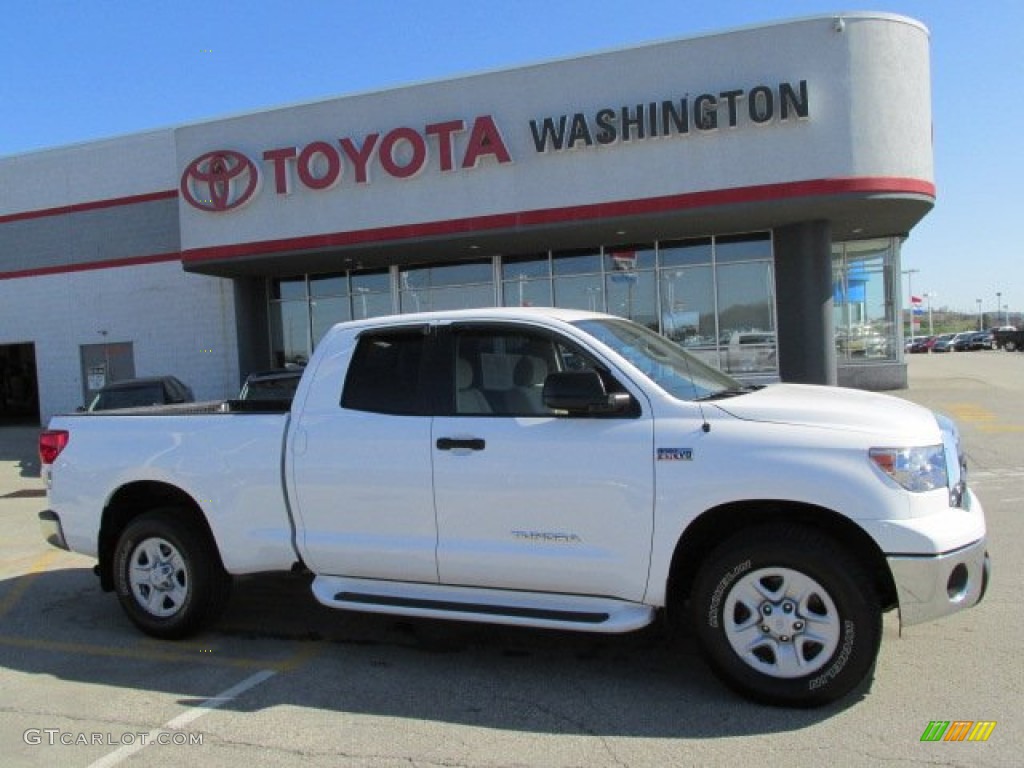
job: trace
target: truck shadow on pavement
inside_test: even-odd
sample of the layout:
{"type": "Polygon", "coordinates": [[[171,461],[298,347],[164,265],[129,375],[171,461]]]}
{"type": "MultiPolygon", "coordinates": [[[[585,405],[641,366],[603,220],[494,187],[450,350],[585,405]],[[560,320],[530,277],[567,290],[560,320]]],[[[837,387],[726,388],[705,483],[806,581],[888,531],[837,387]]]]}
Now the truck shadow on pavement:
{"type": "Polygon", "coordinates": [[[70,568],[0,580],[0,667],[88,686],[68,692],[82,698],[90,691],[133,690],[172,693],[181,706],[193,706],[262,668],[278,671],[255,691],[224,704],[221,711],[246,712],[284,706],[533,733],[707,739],[797,730],[827,719],[856,702],[863,692],[840,704],[814,710],[779,709],[748,703],[721,686],[708,670],[689,637],[669,640],[661,627],[621,636],[531,630],[485,625],[406,619],[338,611],[318,605],[309,593],[307,576],[277,574],[238,578],[230,606],[220,623],[189,641],[171,643],[145,637],[129,624],[112,594],[102,593],[90,569],[70,568]]]}
{"type": "Polygon", "coordinates": [[[40,478],[40,462],[38,452],[38,438],[41,428],[37,426],[22,426],[0,425],[0,464],[14,464],[18,469],[20,476],[24,478],[40,478]]]}

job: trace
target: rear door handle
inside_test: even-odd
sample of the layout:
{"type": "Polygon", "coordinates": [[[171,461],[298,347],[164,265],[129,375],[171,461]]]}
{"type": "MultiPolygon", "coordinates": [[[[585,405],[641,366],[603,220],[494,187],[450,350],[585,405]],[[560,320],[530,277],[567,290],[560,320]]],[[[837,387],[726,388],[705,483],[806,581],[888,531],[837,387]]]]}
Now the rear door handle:
{"type": "Polygon", "coordinates": [[[436,447],[440,450],[465,449],[476,451],[481,451],[485,449],[485,440],[480,438],[472,438],[460,439],[447,437],[443,437],[436,440],[436,447]]]}

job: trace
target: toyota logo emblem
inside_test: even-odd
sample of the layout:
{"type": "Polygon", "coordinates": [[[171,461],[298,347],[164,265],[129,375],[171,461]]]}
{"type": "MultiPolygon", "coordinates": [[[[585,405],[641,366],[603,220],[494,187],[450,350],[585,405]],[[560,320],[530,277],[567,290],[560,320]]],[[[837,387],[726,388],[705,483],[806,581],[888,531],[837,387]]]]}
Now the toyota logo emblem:
{"type": "Polygon", "coordinates": [[[241,207],[255,195],[259,180],[259,173],[256,165],[242,153],[230,150],[215,150],[202,155],[187,166],[181,178],[180,190],[186,201],[196,209],[212,212],[224,212],[241,207]]]}

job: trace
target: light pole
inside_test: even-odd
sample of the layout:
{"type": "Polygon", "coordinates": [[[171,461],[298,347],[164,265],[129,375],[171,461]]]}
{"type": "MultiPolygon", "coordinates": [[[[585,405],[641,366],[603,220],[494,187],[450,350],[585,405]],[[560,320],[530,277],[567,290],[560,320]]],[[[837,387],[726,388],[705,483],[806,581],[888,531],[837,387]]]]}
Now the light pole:
{"type": "Polygon", "coordinates": [[[938,295],[933,292],[928,292],[923,295],[928,300],[928,313],[929,333],[929,337],[934,336],[933,326],[932,305],[931,300],[938,295]]]}
{"type": "Polygon", "coordinates": [[[983,329],[982,301],[979,297],[976,301],[978,308],[978,330],[982,331],[983,329]]]}
{"type": "Polygon", "coordinates": [[[1000,311],[1002,307],[1001,296],[1001,292],[997,292],[997,311],[996,315],[997,319],[997,323],[1001,326],[1007,323],[1000,321],[1000,311]]]}
{"type": "Polygon", "coordinates": [[[355,290],[360,299],[361,307],[361,317],[358,319],[365,319],[368,315],[367,298],[367,294],[370,293],[370,289],[363,286],[357,286],[355,290]]]}

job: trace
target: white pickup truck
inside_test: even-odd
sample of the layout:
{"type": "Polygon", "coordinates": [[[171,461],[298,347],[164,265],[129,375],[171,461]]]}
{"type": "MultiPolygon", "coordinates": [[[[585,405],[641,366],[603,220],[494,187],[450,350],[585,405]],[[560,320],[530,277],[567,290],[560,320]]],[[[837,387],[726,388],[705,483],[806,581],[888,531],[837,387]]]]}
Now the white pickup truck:
{"type": "Polygon", "coordinates": [[[928,410],[892,397],[852,390],[784,384],[750,388],[702,364],[666,338],[621,318],[559,309],[483,309],[379,318],[338,325],[318,344],[291,403],[269,413],[243,410],[244,403],[175,406],[55,417],[39,440],[50,509],[39,514],[47,539],[57,546],[98,558],[97,574],[142,632],[177,639],[214,620],[226,601],[233,574],[308,568],[317,601],[340,609],[608,633],[634,630],[652,622],[663,608],[673,622],[691,623],[708,662],[728,685],[757,701],[794,706],[820,706],[871,680],[885,611],[897,609],[904,625],[935,619],[977,604],[990,574],[983,510],[965,481],[963,456],[954,424],[928,410]]]}

